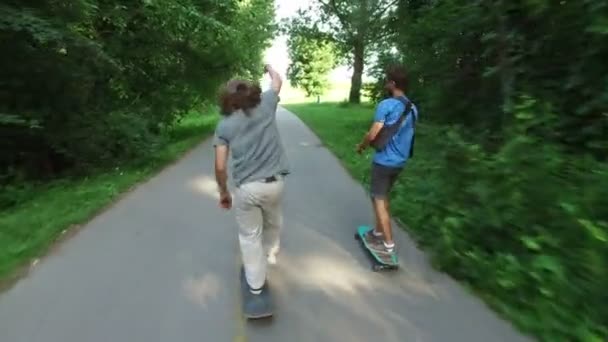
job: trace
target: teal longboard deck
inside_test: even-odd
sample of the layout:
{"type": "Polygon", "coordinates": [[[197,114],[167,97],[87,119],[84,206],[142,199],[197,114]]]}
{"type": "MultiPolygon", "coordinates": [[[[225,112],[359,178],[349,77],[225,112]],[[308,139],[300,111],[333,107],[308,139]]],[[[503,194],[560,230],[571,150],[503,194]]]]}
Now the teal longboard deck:
{"type": "Polygon", "coordinates": [[[366,236],[367,233],[371,231],[372,228],[365,226],[359,226],[355,235],[355,239],[361,242],[362,247],[365,249],[372,262],[372,268],[374,271],[389,270],[395,270],[399,268],[398,258],[396,254],[389,255],[376,252],[369,248],[369,245],[366,236]]]}
{"type": "Polygon", "coordinates": [[[266,284],[264,287],[261,294],[257,295],[252,294],[247,283],[245,275],[244,268],[241,267],[240,274],[242,305],[242,309],[244,316],[248,319],[259,319],[270,318],[273,316],[273,312],[272,308],[273,306],[271,294],[268,286],[266,284]]]}

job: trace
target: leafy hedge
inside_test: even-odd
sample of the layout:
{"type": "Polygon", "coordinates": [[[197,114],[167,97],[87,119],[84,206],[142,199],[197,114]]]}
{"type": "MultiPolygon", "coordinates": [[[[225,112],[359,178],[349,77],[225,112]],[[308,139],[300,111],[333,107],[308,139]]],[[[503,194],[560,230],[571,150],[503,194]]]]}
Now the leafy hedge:
{"type": "MultiPolygon", "coordinates": [[[[443,127],[432,156],[436,161],[416,187],[399,193],[418,204],[401,212],[417,235],[437,252],[437,261],[447,271],[471,284],[522,327],[547,341],[608,341],[608,313],[606,309],[608,282],[608,131],[608,2],[589,0],[572,1],[402,0],[395,10],[396,19],[386,49],[378,52],[378,63],[368,70],[380,79],[385,66],[393,62],[405,63],[411,74],[411,96],[421,109],[421,118],[443,127]]],[[[376,98],[381,96],[381,82],[367,86],[376,98]]]]}
{"type": "MultiPolygon", "coordinates": [[[[608,166],[591,158],[564,153],[557,144],[549,144],[528,132],[552,121],[552,113],[537,101],[523,97],[518,102],[515,121],[504,137],[506,143],[492,152],[480,145],[466,128],[429,122],[422,111],[417,129],[416,152],[395,188],[391,204],[394,215],[407,224],[409,232],[430,251],[437,266],[454,277],[467,283],[488,302],[522,329],[547,342],[566,341],[598,342],[608,340],[608,311],[604,303],[608,302],[608,210],[608,166]]],[[[361,134],[368,128],[373,111],[373,107],[308,104],[288,106],[312,128],[355,177],[364,182],[369,182],[369,160],[354,154],[352,148],[361,134]]]]}
{"type": "Polygon", "coordinates": [[[499,310],[515,321],[524,330],[532,332],[545,341],[605,341],[608,337],[608,309],[602,304],[608,301],[608,166],[591,158],[563,153],[559,147],[527,133],[536,123],[534,115],[543,110],[529,98],[518,107],[516,123],[504,138],[506,142],[494,152],[488,152],[482,146],[467,139],[465,130],[448,127],[435,132],[434,146],[426,148],[434,154],[417,156],[411,166],[424,168],[422,179],[409,180],[408,188],[397,188],[397,201],[406,205],[395,206],[396,214],[404,219],[417,237],[435,251],[435,260],[443,270],[470,284],[499,310]],[[422,159],[424,164],[416,165],[422,159]]]}

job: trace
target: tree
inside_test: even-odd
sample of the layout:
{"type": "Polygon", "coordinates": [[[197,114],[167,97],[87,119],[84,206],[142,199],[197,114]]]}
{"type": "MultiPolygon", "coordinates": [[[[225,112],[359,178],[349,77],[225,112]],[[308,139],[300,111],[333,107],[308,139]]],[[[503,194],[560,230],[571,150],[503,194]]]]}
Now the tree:
{"type": "Polygon", "coordinates": [[[261,55],[272,37],[274,29],[274,0],[227,0],[223,1],[169,0],[138,1],[98,0],[58,0],[54,1],[6,0],[0,6],[0,80],[0,132],[4,138],[0,147],[0,186],[15,179],[51,177],[68,171],[85,173],[92,168],[109,166],[127,158],[140,156],[161,141],[163,131],[196,105],[212,99],[220,83],[236,74],[254,77],[261,76],[261,55]]]}
{"type": "MultiPolygon", "coordinates": [[[[427,197],[428,190],[408,195],[419,200],[418,208],[407,208],[407,212],[421,215],[410,223],[423,242],[438,251],[435,260],[439,266],[468,283],[525,330],[536,334],[543,341],[605,341],[608,337],[608,309],[595,303],[607,302],[608,274],[608,200],[608,124],[606,87],[608,80],[608,2],[586,0],[566,2],[487,0],[402,0],[397,15],[399,24],[391,38],[398,51],[397,57],[408,67],[412,83],[410,94],[429,126],[419,126],[422,131],[439,124],[441,130],[426,135],[441,141],[431,149],[440,153],[433,156],[438,164],[430,167],[414,162],[411,167],[424,167],[425,183],[438,190],[427,197]],[[446,231],[428,229],[447,226],[446,231]]],[[[378,70],[391,58],[379,61],[378,70]]]]}
{"type": "Polygon", "coordinates": [[[288,43],[288,50],[291,63],[288,69],[288,78],[292,86],[303,89],[308,97],[316,96],[320,96],[328,89],[329,85],[328,74],[336,66],[335,49],[332,43],[326,41],[311,39],[302,35],[294,35],[289,38],[288,43]]]}
{"type": "Polygon", "coordinates": [[[381,44],[392,34],[391,25],[399,0],[318,0],[306,10],[300,11],[297,16],[289,20],[288,29],[292,34],[301,34],[311,37],[327,39],[335,43],[341,56],[349,60],[353,68],[349,98],[349,102],[359,104],[362,84],[362,78],[367,58],[371,55],[376,45],[381,44]]]}
{"type": "MultiPolygon", "coordinates": [[[[408,23],[396,27],[392,37],[403,63],[407,66],[413,79],[423,81],[411,86],[419,102],[423,101],[433,119],[451,123],[455,120],[480,132],[492,132],[498,140],[502,129],[509,126],[513,118],[514,104],[519,96],[526,95],[542,101],[558,115],[556,125],[543,138],[560,143],[566,150],[584,153],[590,152],[600,159],[606,159],[608,118],[605,114],[608,103],[606,88],[608,65],[602,61],[608,60],[608,26],[605,21],[608,6],[607,2],[583,1],[561,3],[534,1],[524,4],[516,1],[420,0],[402,0],[396,14],[399,23],[408,23]],[[569,22],[568,26],[555,25],[559,22],[569,22]]],[[[538,128],[533,132],[546,131],[538,128]]]]}

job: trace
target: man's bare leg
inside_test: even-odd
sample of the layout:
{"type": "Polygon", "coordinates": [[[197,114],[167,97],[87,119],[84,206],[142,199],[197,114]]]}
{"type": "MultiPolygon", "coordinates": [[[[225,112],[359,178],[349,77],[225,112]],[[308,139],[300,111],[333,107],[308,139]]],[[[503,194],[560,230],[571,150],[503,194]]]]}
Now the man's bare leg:
{"type": "Polygon", "coordinates": [[[384,235],[384,242],[386,247],[390,250],[394,245],[389,208],[389,202],[388,198],[373,198],[373,205],[376,218],[376,223],[379,227],[384,235]]]}
{"type": "Polygon", "coordinates": [[[386,243],[390,245],[394,245],[393,237],[392,232],[392,227],[390,211],[390,202],[388,198],[387,197],[384,201],[384,211],[386,219],[383,223],[383,229],[385,240],[386,243]]]}
{"type": "Polygon", "coordinates": [[[373,231],[373,235],[376,237],[384,237],[384,232],[381,221],[380,220],[380,215],[376,207],[376,199],[372,197],[372,206],[374,210],[375,224],[374,230],[373,231]]]}

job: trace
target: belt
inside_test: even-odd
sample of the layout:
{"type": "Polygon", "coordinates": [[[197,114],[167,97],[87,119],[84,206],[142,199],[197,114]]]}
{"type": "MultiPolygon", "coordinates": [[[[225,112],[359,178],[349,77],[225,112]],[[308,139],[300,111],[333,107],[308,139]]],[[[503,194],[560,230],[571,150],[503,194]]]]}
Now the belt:
{"type": "Polygon", "coordinates": [[[272,177],[268,177],[262,180],[265,183],[272,183],[277,181],[280,179],[276,176],[270,176],[272,177]]]}
{"type": "Polygon", "coordinates": [[[285,176],[288,175],[288,172],[281,172],[281,173],[262,179],[261,182],[266,183],[271,183],[284,179],[285,176]]]}

